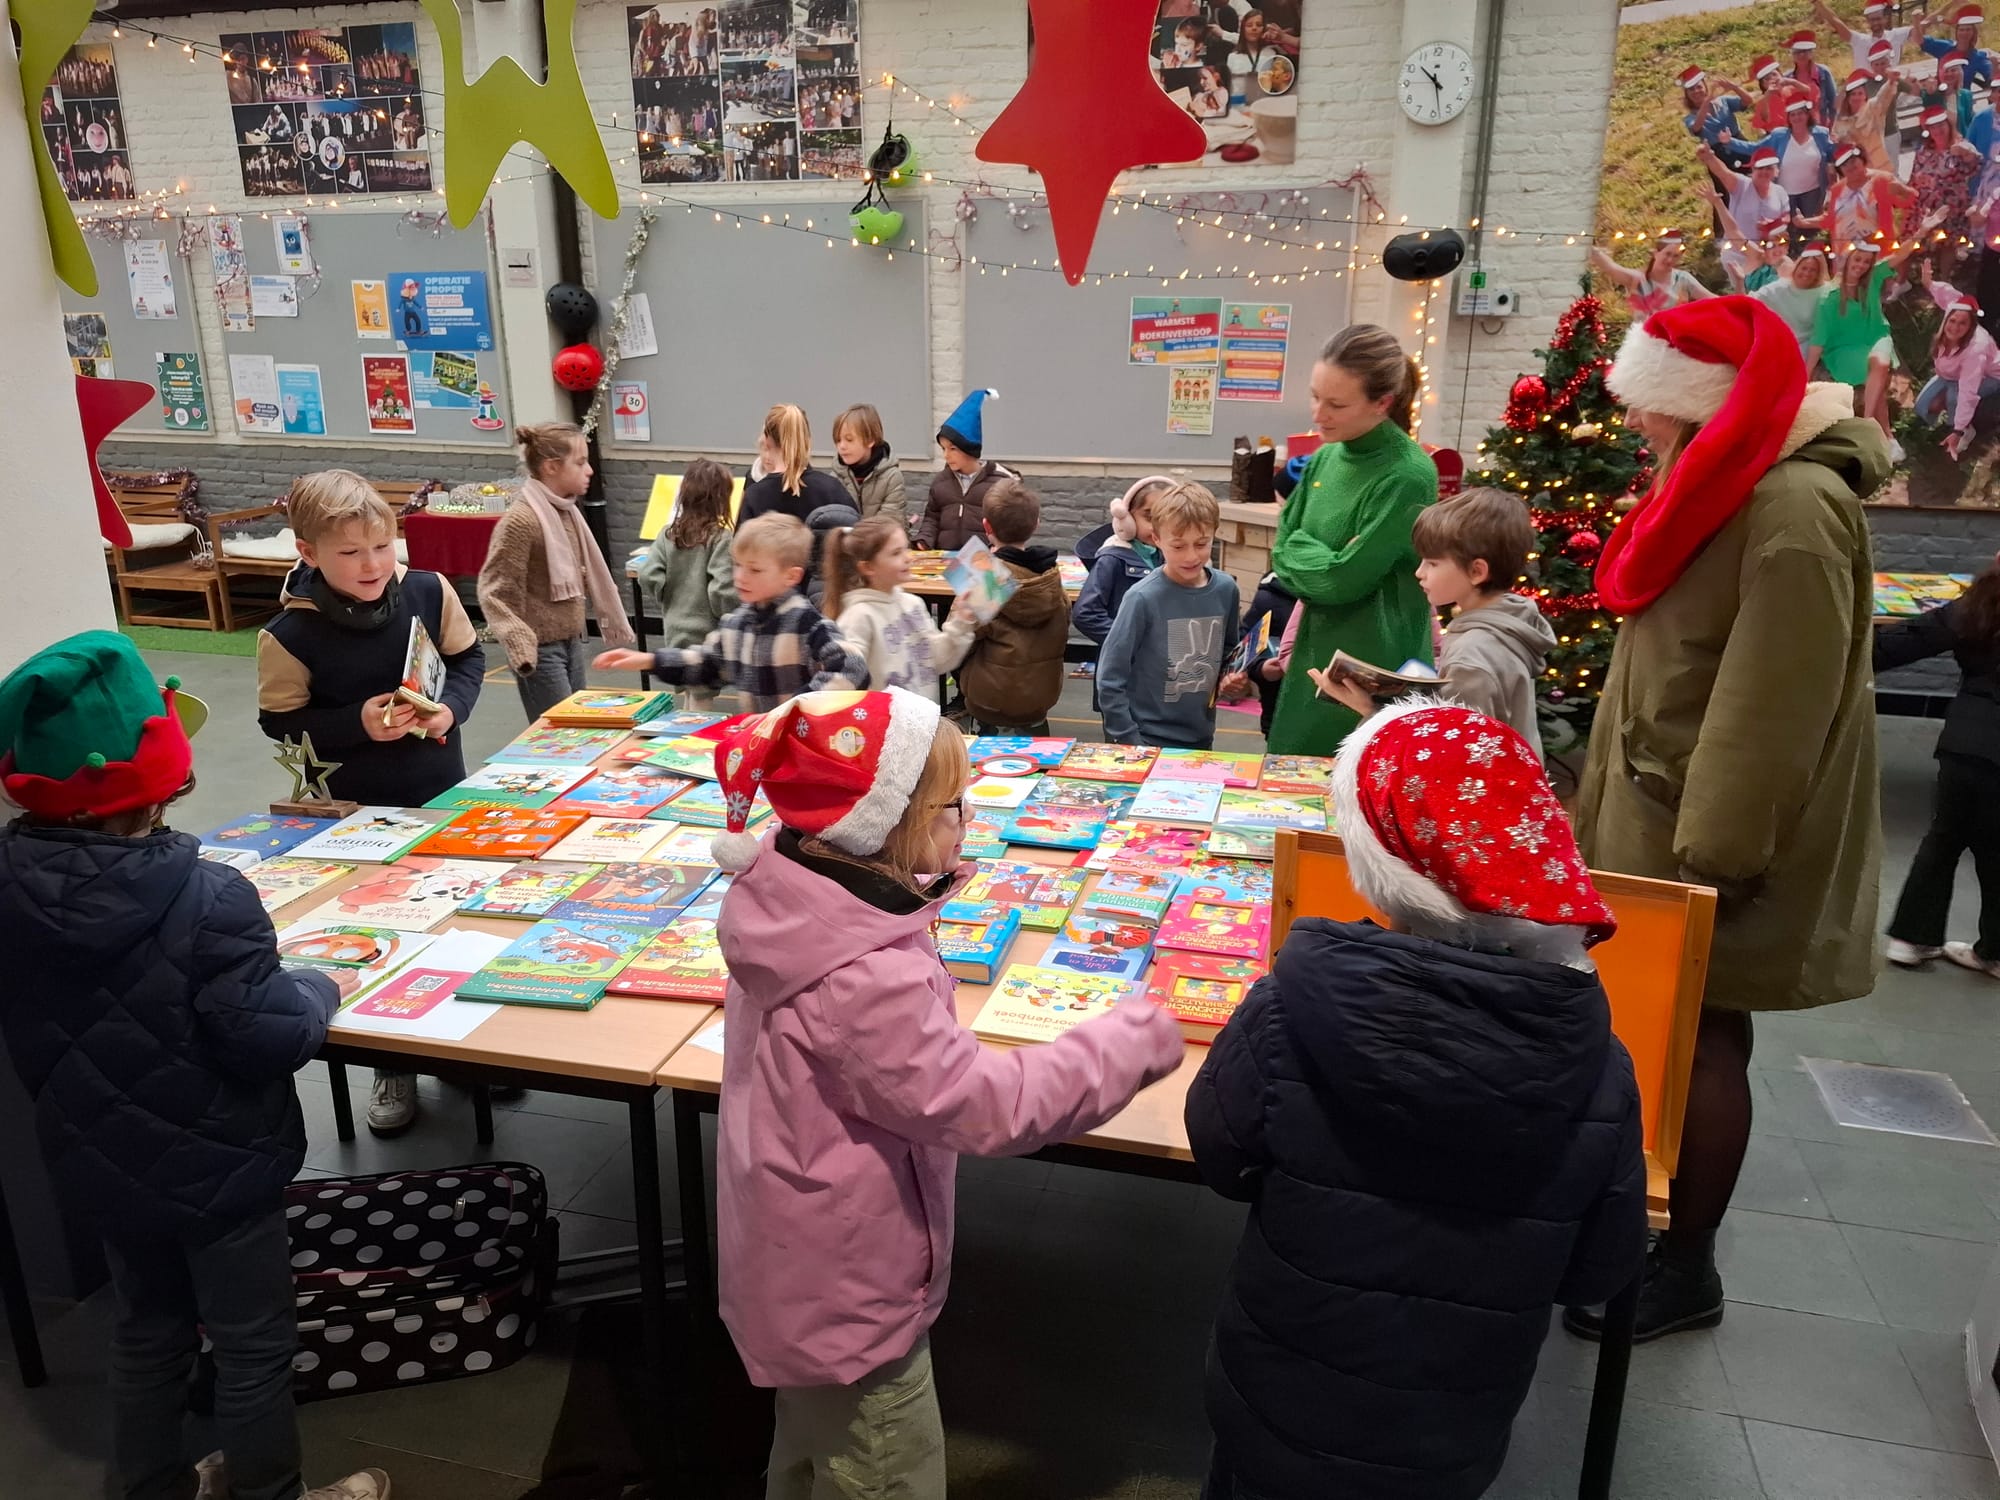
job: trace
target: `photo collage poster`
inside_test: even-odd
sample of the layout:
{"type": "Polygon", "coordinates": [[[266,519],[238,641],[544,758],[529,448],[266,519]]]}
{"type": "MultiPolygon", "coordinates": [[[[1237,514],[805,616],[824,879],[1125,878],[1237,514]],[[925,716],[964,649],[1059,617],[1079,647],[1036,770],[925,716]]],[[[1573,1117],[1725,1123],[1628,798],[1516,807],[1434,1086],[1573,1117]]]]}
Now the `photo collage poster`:
{"type": "Polygon", "coordinates": [[[218,39],[228,59],[224,66],[244,189],[249,196],[426,192],[433,186],[415,27],[406,22],[332,29],[225,33],[218,39]]]}
{"type": "Polygon", "coordinates": [[[117,75],[110,42],[92,42],[73,45],[60,62],[42,96],[41,122],[46,145],[67,199],[73,202],[123,201],[136,199],[117,75]]]}
{"type": "Polygon", "coordinates": [[[864,166],[858,12],[859,0],[724,0],[718,4],[663,3],[627,9],[641,181],[660,184],[858,178],[864,166]]]}

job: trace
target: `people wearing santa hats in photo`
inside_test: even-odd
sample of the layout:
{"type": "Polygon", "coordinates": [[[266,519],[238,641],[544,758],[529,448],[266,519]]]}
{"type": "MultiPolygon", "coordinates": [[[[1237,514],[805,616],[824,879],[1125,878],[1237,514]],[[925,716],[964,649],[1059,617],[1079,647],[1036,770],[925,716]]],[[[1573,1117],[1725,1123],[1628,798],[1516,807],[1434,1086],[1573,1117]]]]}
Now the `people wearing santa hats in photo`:
{"type": "Polygon", "coordinates": [[[1813,0],[1813,13],[1817,22],[1850,43],[1855,69],[1872,69],[1871,49],[1879,43],[1887,48],[1889,61],[1900,61],[1912,29],[1908,26],[1890,26],[1891,0],[1868,0],[1863,9],[1863,26],[1855,29],[1834,13],[1825,0],[1813,0]]]}
{"type": "Polygon", "coordinates": [[[1779,154],[1768,144],[1759,144],[1749,160],[1747,173],[1736,173],[1704,146],[1697,149],[1697,157],[1727,192],[1726,207],[1738,230],[1730,238],[1763,243],[1767,237],[1766,228],[1781,235],[1790,220],[1791,208],[1788,194],[1777,184],[1781,165],[1779,154]]]}
{"type": "Polygon", "coordinates": [[[1976,101],[1968,80],[1969,62],[1967,55],[1954,49],[1938,61],[1935,85],[1921,91],[1922,104],[1927,108],[1940,106],[1949,114],[1956,130],[1962,135],[1968,130],[1974,116],[1976,101]]]}
{"type": "Polygon", "coordinates": [[[1682,121],[1687,132],[1707,145],[1733,167],[1746,166],[1753,144],[1742,139],[1736,116],[1745,110],[1754,110],[1755,102],[1738,85],[1719,77],[1711,77],[1699,65],[1690,65],[1676,75],[1686,111],[1682,121]]]}
{"type": "Polygon", "coordinates": [[[1831,133],[1814,121],[1814,111],[1809,100],[1797,96],[1787,103],[1787,129],[1759,144],[1775,151],[1779,160],[1777,183],[1787,194],[1793,211],[1809,219],[1822,212],[1834,149],[1831,133]]]}
{"type": "MultiPolygon", "coordinates": [[[[1715,1323],[1723,1314],[1723,1290],[1713,1259],[1714,1237],[1733,1193],[1750,1128],[1751,1013],[1823,1006],[1873,989],[1881,838],[1871,660],[1873,581],[1869,528],[1861,505],[1891,474],[1887,446],[1876,423],[1854,417],[1847,385],[1811,384],[1792,333],[1756,298],[1724,298],[1668,311],[1627,333],[1605,382],[1658,459],[1654,484],[1606,541],[1595,575],[1604,607],[1621,620],[1574,811],[1582,854],[1591,869],[1714,886],[1719,903],[1670,1214],[1640,1300],[1639,1338],[1715,1323]]],[[[1570,1313],[1566,1325],[1594,1337],[1597,1321],[1570,1313]]]]}
{"type": "Polygon", "coordinates": [[[722,862],[740,870],[723,902],[718,935],[729,974],[716,1164],[721,1314],[753,1383],[778,1389],[769,1494],[823,1493],[831,1472],[875,1495],[940,1496],[946,1491],[942,1432],[928,1338],[949,1289],[958,1154],[1019,1155],[1092,1129],[1182,1062],[1184,1041],[1169,1013],[1143,1000],[1126,1001],[1043,1045],[988,1050],[956,1019],[953,985],[931,938],[942,904],[959,886],[969,769],[964,738],[929,698],[894,687],[882,692],[810,692],[770,712],[712,728],[730,832],[716,841],[722,862]],[[771,803],[777,827],[760,845],[745,832],[757,796],[771,803]]]}
{"type": "Polygon", "coordinates": [[[1950,37],[1920,36],[1919,45],[1924,54],[1941,59],[1954,51],[1962,53],[1967,57],[1971,81],[1990,86],[1993,79],[1992,54],[1980,46],[1981,30],[1985,21],[1984,6],[1978,3],[1964,3],[1953,9],[1949,17],[1952,33],[1950,37]]]}
{"type": "Polygon", "coordinates": [[[1856,70],[1843,85],[1840,109],[1829,132],[1838,146],[1853,145],[1861,149],[1871,170],[1893,173],[1895,161],[1889,150],[1888,136],[1895,103],[1901,94],[1899,74],[1879,83],[1867,70],[1856,70]]]}
{"type": "Polygon", "coordinates": [[[1926,241],[1925,252],[1934,258],[1940,273],[1948,277],[1964,250],[1969,233],[1973,185],[1984,163],[1977,149],[1960,136],[1952,113],[1945,107],[1927,107],[1920,116],[1920,138],[1912,156],[1909,181],[1917,196],[1910,213],[1926,241]]]}
{"type": "Polygon", "coordinates": [[[1342,741],[1328,798],[1344,840],[1351,884],[1390,924],[1302,918],[1216,1041],[1189,1091],[1185,1119],[1196,1164],[1217,1193],[1252,1205],[1211,1336],[1206,1403],[1216,1440],[1206,1497],[1473,1496],[1484,1493],[1507,1453],[1511,1422],[1529,1392],[1553,1303],[1597,1303],[1629,1283],[1646,1244],[1638,1089],[1587,950],[1615,927],[1533,751],[1512,729],[1470,709],[1419,698],[1383,707],[1342,741]]]}
{"type": "Polygon", "coordinates": [[[1809,344],[1820,305],[1834,290],[1828,278],[1829,256],[1825,241],[1817,236],[1808,236],[1797,248],[1788,267],[1773,281],[1757,289],[1754,295],[1782,319],[1798,341],[1802,351],[1809,344]]]}
{"type": "Polygon", "coordinates": [[[1786,45],[1790,56],[1789,78],[1810,91],[1814,106],[1815,122],[1823,126],[1830,124],[1837,111],[1838,97],[1832,73],[1828,67],[1817,60],[1817,38],[1810,29],[1801,29],[1790,36],[1786,45]]]}
{"type": "Polygon", "coordinates": [[[1888,400],[1888,381],[1898,364],[1884,307],[1884,290],[1900,266],[1919,246],[1914,237],[1886,251],[1878,241],[1859,241],[1837,249],[1832,293],[1821,303],[1804,359],[1808,371],[1822,366],[1831,378],[1861,392],[1861,414],[1878,424],[1894,463],[1902,463],[1905,454],[1891,427],[1888,400]]]}
{"type": "Polygon", "coordinates": [[[1914,408],[1919,417],[1934,426],[1950,420],[1950,431],[1944,445],[1948,456],[1958,459],[1969,442],[1980,403],[1984,398],[2000,394],[2000,347],[1980,322],[1980,305],[1976,299],[1933,276],[1929,259],[1918,262],[1922,282],[1943,314],[1930,346],[1934,373],[1915,399],[1914,408]]]}
{"type": "Polygon", "coordinates": [[[1810,91],[1785,76],[1784,70],[1776,57],[1765,53],[1752,61],[1752,76],[1759,95],[1752,118],[1756,130],[1763,136],[1786,129],[1785,107],[1793,97],[1811,98],[1810,91]]]}
{"type": "Polygon", "coordinates": [[[1679,230],[1667,230],[1655,240],[1643,272],[1626,267],[1614,260],[1601,246],[1593,245],[1587,255],[1593,266],[1621,288],[1635,320],[1640,321],[1666,308],[1716,295],[1680,265],[1685,239],[1679,230]]]}
{"type": "Polygon", "coordinates": [[[1825,213],[1810,219],[1800,216],[1800,224],[1826,231],[1836,246],[1849,247],[1866,242],[1885,247],[1900,238],[1900,211],[1913,207],[1919,198],[1915,190],[1887,173],[1870,170],[1863,149],[1851,142],[1838,148],[1834,156],[1835,179],[1825,213]]]}

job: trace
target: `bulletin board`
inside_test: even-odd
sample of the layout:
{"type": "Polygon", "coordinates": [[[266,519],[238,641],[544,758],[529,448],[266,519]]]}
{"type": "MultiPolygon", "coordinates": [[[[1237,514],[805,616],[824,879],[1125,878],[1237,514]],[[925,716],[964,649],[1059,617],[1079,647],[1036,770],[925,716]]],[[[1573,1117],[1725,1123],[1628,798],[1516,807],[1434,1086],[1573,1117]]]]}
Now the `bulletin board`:
{"type": "MultiPolygon", "coordinates": [[[[1317,349],[1348,320],[1349,290],[1347,255],[1332,246],[1352,243],[1352,227],[1346,223],[1290,224],[1285,215],[1346,219],[1353,211],[1353,194],[1333,188],[1310,192],[1305,205],[1276,206],[1280,190],[1234,188],[1227,200],[1245,208],[1268,198],[1279,229],[1263,237],[1304,240],[1306,249],[1270,249],[1244,238],[1242,216],[1177,223],[1175,213],[1129,206],[1103,215],[1090,261],[1093,270],[1134,272],[1130,277],[1088,277],[1077,287],[1047,270],[964,272],[966,383],[1000,390],[1002,400],[986,409],[987,452],[1003,460],[1106,461],[1147,466],[1228,462],[1234,435],[1282,437],[1309,428],[1308,380],[1317,349]],[[1291,311],[1279,400],[1216,400],[1211,435],[1169,435],[1168,408],[1174,366],[1129,364],[1134,297],[1218,298],[1225,302],[1289,304],[1291,311]],[[1195,281],[1192,273],[1214,270],[1286,274],[1286,284],[1243,279],[1195,281]],[[1306,266],[1323,270],[1318,278],[1297,279],[1306,266]]],[[[976,200],[977,218],[959,228],[968,255],[987,265],[1051,266],[1057,258],[1045,208],[1035,199],[1018,223],[1002,198],[976,200]]],[[[1223,205],[1225,195],[1206,191],[1201,200],[1223,205]]]]}
{"type": "MultiPolygon", "coordinates": [[[[817,452],[831,453],[833,418],[849,404],[870,403],[881,412],[891,449],[904,456],[929,454],[934,426],[930,405],[926,262],[921,256],[850,245],[849,197],[836,202],[795,199],[705,203],[693,211],[663,206],[637,269],[634,291],[646,293],[660,353],[622,359],[615,379],[646,382],[651,434],[645,443],[616,442],[618,450],[678,449],[740,451],[752,448],[768,408],[784,401],[807,412],[817,452]],[[832,250],[823,234],[794,232],[751,222],[739,230],[713,218],[714,212],[783,216],[831,231],[832,250]]],[[[629,207],[616,221],[593,218],[595,285],[608,328],[637,211],[629,207]]],[[[912,195],[896,195],[893,206],[907,216],[902,241],[928,242],[922,204],[912,195]]]]}
{"type": "MultiPolygon", "coordinates": [[[[401,214],[340,210],[307,213],[313,260],[320,274],[316,288],[301,279],[295,317],[258,316],[249,331],[223,331],[220,368],[196,330],[215,321],[214,276],[206,245],[196,247],[191,262],[170,256],[178,305],[174,320],[145,320],[132,316],[122,243],[89,239],[100,282],[100,296],[86,300],[65,287],[61,295],[64,313],[91,312],[104,316],[117,376],[154,382],[154,352],[200,350],[216,431],[237,432],[227,360],[232,355],[267,355],[280,365],[319,367],[326,438],[374,445],[476,443],[505,449],[510,442],[512,410],[500,350],[499,279],[492,261],[484,213],[463,231],[408,224],[401,214]],[[387,287],[391,338],[357,338],[352,281],[383,281],[401,274],[475,272],[484,274],[492,349],[462,351],[495,398],[483,429],[472,421],[483,413],[475,395],[466,405],[447,408],[411,407],[409,432],[370,431],[364,390],[363,359],[404,356],[419,366],[428,349],[403,349],[396,338],[397,286],[387,287]],[[191,302],[196,282],[201,289],[200,323],[191,302]]],[[[252,277],[279,274],[281,267],[271,224],[254,211],[242,214],[247,270],[252,277]]],[[[164,435],[157,404],[144,409],[119,430],[122,436],[164,435]]],[[[247,441],[287,441],[298,435],[245,433],[247,441]]],[[[170,251],[176,226],[161,224],[170,251]]]]}

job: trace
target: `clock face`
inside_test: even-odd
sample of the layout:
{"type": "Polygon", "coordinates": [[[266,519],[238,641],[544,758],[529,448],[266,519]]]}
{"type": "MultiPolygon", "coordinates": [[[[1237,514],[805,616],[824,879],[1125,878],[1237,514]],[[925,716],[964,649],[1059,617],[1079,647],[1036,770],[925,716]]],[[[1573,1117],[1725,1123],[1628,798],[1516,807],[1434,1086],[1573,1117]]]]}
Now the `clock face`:
{"type": "Polygon", "coordinates": [[[1472,57],[1464,48],[1448,41],[1424,45],[1411,53],[1402,66],[1398,80],[1398,96],[1402,109],[1411,120],[1424,125],[1442,124],[1460,115],[1470,100],[1473,84],[1472,57]]]}

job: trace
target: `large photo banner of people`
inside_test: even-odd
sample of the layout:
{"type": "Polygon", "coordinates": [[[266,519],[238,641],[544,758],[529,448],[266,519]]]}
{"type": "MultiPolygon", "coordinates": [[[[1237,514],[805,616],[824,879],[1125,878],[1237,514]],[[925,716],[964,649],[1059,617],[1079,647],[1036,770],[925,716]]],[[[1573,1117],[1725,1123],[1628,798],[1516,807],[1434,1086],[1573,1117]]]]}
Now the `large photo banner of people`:
{"type": "Polygon", "coordinates": [[[43,94],[40,119],[47,148],[67,198],[74,202],[133,200],[136,196],[125,135],[125,122],[110,43],[79,43],[65,54],[43,94]]]}
{"type": "Polygon", "coordinates": [[[858,0],[725,0],[719,4],[660,4],[627,9],[640,180],[657,184],[859,178],[864,168],[858,0]]]}
{"type": "Polygon", "coordinates": [[[1858,414],[1880,423],[1897,471],[1875,503],[2000,507],[2000,123],[1993,95],[2000,0],[1944,4],[1932,12],[1883,0],[1780,0],[1621,26],[1592,265],[1608,307],[1635,321],[1687,300],[1730,292],[1757,296],[1792,328],[1813,378],[1852,385],[1858,414]]]}
{"type": "Polygon", "coordinates": [[[393,23],[333,29],[230,33],[219,36],[244,189],[249,196],[423,192],[432,188],[432,174],[414,24],[393,23]]]}

